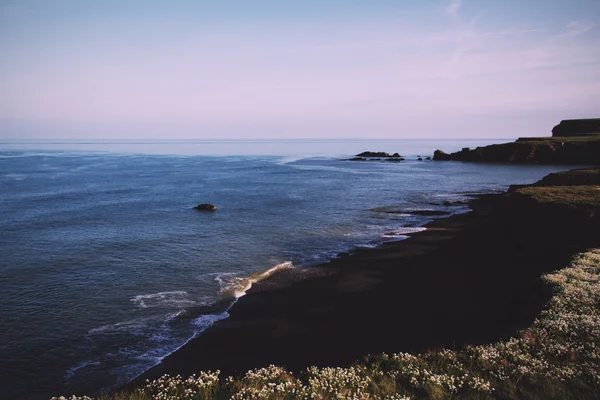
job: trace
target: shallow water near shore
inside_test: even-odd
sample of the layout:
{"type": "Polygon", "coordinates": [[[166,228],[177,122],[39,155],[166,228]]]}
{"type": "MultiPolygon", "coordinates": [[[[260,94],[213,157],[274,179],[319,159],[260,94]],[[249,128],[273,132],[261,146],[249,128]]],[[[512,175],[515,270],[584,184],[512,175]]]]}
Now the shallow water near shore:
{"type": "Polygon", "coordinates": [[[41,399],[66,393],[89,394],[117,386],[137,376],[216,321],[227,316],[227,307],[256,281],[275,269],[307,266],[327,261],[341,252],[403,238],[419,229],[438,214],[466,212],[470,193],[505,191],[509,184],[531,183],[551,172],[573,168],[568,166],[525,166],[416,161],[417,155],[428,156],[438,147],[448,151],[506,140],[400,140],[396,141],[124,142],[0,142],[0,303],[0,381],[7,397],[41,399]],[[399,163],[342,161],[364,150],[398,152],[408,159],[399,163]],[[204,202],[217,205],[215,213],[198,212],[191,207],[204,202]]]}

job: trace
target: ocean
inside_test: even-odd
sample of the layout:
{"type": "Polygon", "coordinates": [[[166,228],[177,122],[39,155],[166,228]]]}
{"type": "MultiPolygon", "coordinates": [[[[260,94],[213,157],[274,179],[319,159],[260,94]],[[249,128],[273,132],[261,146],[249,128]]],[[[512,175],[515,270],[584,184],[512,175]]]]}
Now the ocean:
{"type": "Polygon", "coordinates": [[[405,238],[405,234],[421,230],[434,212],[459,213],[468,211],[467,202],[473,194],[505,191],[509,184],[531,183],[551,172],[571,168],[564,166],[519,165],[418,161],[417,156],[431,156],[437,147],[449,151],[507,140],[457,140],[141,141],[0,142],[0,385],[5,398],[46,399],[50,396],[96,394],[116,387],[138,376],[227,314],[227,308],[257,280],[277,268],[302,268],[328,261],[339,253],[405,238]],[[365,150],[398,152],[407,159],[399,163],[346,161],[350,157],[365,150]],[[200,212],[192,208],[200,203],[213,203],[217,212],[200,212]]]}

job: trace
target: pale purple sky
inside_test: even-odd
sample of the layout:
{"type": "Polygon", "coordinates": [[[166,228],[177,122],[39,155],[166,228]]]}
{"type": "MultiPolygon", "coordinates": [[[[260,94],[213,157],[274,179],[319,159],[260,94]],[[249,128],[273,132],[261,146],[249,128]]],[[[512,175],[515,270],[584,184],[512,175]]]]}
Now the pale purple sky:
{"type": "Polygon", "coordinates": [[[0,139],[154,139],[305,138],[508,138],[549,135],[553,125],[566,118],[600,117],[600,0],[453,0],[449,1],[335,0],[284,2],[272,0],[156,1],[0,0],[0,139]]]}

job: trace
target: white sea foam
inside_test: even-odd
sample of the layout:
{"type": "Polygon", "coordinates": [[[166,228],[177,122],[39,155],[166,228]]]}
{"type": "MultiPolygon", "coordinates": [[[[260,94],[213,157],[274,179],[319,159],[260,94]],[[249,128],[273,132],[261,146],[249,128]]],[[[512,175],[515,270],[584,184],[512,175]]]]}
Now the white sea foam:
{"type": "Polygon", "coordinates": [[[150,294],[138,295],[131,299],[130,300],[140,308],[145,308],[166,307],[170,308],[179,307],[188,307],[198,304],[193,300],[189,299],[188,293],[184,291],[168,291],[166,292],[161,292],[150,294]]]}
{"type": "Polygon", "coordinates": [[[379,244],[377,243],[365,243],[355,246],[358,248],[374,248],[378,247],[379,244]]]}
{"type": "Polygon", "coordinates": [[[3,174],[2,177],[4,178],[11,179],[15,181],[20,181],[26,179],[26,175],[17,173],[9,173],[7,174],[3,174]]]}
{"type": "Polygon", "coordinates": [[[404,236],[415,233],[423,231],[427,230],[426,229],[425,227],[400,227],[389,231],[383,234],[382,236],[387,237],[391,237],[391,236],[395,237],[404,236]]]}
{"type": "Polygon", "coordinates": [[[223,295],[232,295],[237,299],[246,294],[253,284],[267,278],[277,271],[280,270],[292,267],[292,263],[290,261],[286,261],[271,268],[266,271],[254,274],[247,277],[239,277],[232,273],[226,273],[215,276],[215,280],[219,283],[220,289],[220,293],[223,295]]]}
{"type": "Polygon", "coordinates": [[[114,333],[128,333],[136,335],[142,335],[145,333],[143,332],[148,326],[148,322],[153,318],[139,318],[131,320],[120,322],[113,324],[109,324],[94,328],[88,331],[88,334],[93,335],[97,334],[114,333]]]}
{"type": "Polygon", "coordinates": [[[65,376],[64,377],[65,380],[69,380],[74,376],[76,372],[88,366],[96,366],[102,364],[98,361],[88,360],[84,361],[83,361],[68,369],[65,376]]]}
{"type": "Polygon", "coordinates": [[[211,314],[203,315],[197,318],[192,323],[199,328],[196,331],[195,336],[196,336],[213,325],[215,323],[220,320],[225,319],[229,317],[229,313],[226,311],[219,314],[211,314]]]}

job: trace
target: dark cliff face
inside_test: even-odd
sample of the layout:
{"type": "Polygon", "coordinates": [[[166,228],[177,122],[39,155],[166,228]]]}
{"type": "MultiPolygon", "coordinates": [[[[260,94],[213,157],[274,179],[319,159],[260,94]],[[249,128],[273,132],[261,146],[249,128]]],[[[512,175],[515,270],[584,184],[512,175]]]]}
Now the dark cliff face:
{"type": "Polygon", "coordinates": [[[465,148],[458,152],[448,154],[438,150],[434,154],[434,160],[439,161],[451,160],[456,161],[479,162],[504,162],[527,163],[558,164],[600,164],[600,140],[596,141],[568,142],[543,140],[541,141],[521,141],[481,147],[474,149],[465,148]]]}
{"type": "Polygon", "coordinates": [[[552,130],[553,137],[570,137],[583,135],[594,134],[600,133],[600,118],[595,119],[584,119],[566,120],[562,120],[559,125],[555,126],[552,130]]]}

